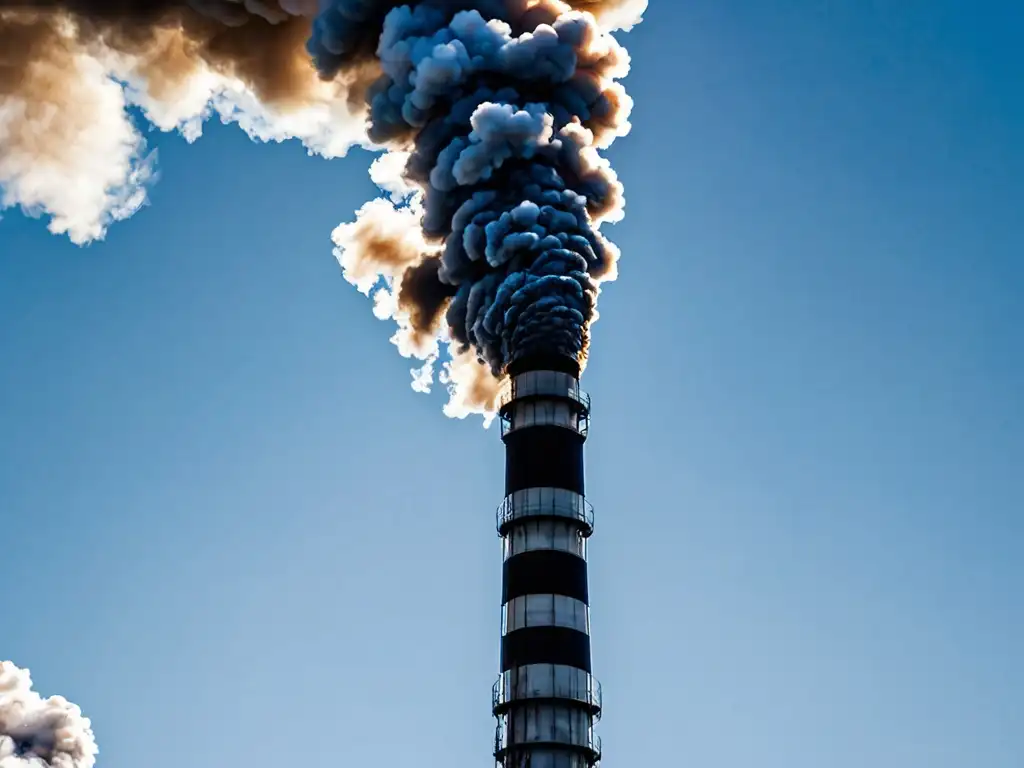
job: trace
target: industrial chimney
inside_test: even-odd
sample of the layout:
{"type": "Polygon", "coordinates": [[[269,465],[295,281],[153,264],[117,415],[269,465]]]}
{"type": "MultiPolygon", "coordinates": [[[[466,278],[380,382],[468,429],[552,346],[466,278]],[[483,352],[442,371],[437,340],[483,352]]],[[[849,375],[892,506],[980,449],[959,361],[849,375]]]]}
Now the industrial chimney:
{"type": "Polygon", "coordinates": [[[496,516],[503,552],[503,595],[500,676],[492,691],[492,710],[498,720],[494,752],[497,764],[503,768],[593,768],[601,758],[600,741],[592,732],[601,711],[601,688],[591,674],[587,561],[587,540],[593,529],[593,507],[585,500],[583,450],[589,419],[590,401],[579,385],[580,366],[574,359],[557,355],[533,355],[515,360],[508,366],[510,380],[501,398],[499,413],[502,439],[506,447],[506,494],[496,516]]]}

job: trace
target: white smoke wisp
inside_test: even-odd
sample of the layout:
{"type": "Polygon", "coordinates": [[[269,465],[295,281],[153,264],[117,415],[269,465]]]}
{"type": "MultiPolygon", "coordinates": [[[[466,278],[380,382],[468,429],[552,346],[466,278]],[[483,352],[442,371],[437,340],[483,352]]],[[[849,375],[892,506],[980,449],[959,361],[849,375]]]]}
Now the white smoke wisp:
{"type": "Polygon", "coordinates": [[[130,102],[139,107],[152,125],[164,132],[178,131],[189,143],[201,138],[205,121],[215,115],[225,124],[236,123],[252,140],[265,143],[298,140],[312,153],[329,159],[345,156],[353,146],[373,147],[366,139],[363,116],[346,102],[343,85],[319,81],[311,71],[307,103],[286,108],[265,104],[241,81],[202,67],[188,78],[166,89],[157,96],[149,88],[144,76],[140,75],[136,63],[122,59],[113,72],[128,84],[127,92],[130,102]]]}
{"type": "Polygon", "coordinates": [[[387,193],[390,200],[397,205],[406,202],[410,202],[418,207],[422,205],[422,195],[418,189],[407,181],[403,173],[405,167],[412,154],[407,151],[394,150],[385,152],[377,157],[370,166],[369,174],[371,179],[376,185],[387,193]]]}
{"type": "Polygon", "coordinates": [[[593,12],[603,28],[609,31],[620,31],[627,32],[642,22],[644,13],[648,6],[648,0],[620,0],[606,3],[601,0],[594,0],[593,7],[588,8],[588,4],[585,0],[576,7],[593,12]]]}
{"type": "MultiPolygon", "coordinates": [[[[155,180],[156,152],[150,152],[128,109],[136,106],[150,125],[164,132],[179,132],[189,143],[201,137],[205,121],[217,115],[225,123],[236,123],[253,140],[261,142],[300,140],[310,153],[332,158],[344,156],[353,146],[373,147],[365,133],[364,108],[348,98],[351,79],[321,80],[313,68],[302,69],[294,88],[300,96],[292,103],[269,103],[238,77],[218,71],[196,56],[180,28],[155,29],[147,49],[129,53],[112,49],[100,38],[82,42],[71,18],[51,19],[44,25],[15,11],[0,10],[0,23],[14,39],[37,36],[16,53],[24,66],[0,84],[0,208],[19,207],[26,215],[49,218],[48,228],[80,245],[103,239],[112,223],[130,217],[146,204],[150,184],[155,180]]],[[[249,2],[244,11],[278,23],[289,13],[307,16],[316,11],[310,0],[249,2]]],[[[0,81],[4,80],[4,62],[0,51],[0,81]]]]}
{"type": "Polygon", "coordinates": [[[389,152],[377,158],[371,167],[371,178],[391,196],[369,201],[358,211],[354,222],[339,225],[332,235],[335,251],[344,279],[373,301],[373,314],[380,320],[393,321],[398,327],[390,339],[402,357],[420,361],[420,365],[410,370],[413,391],[431,393],[435,379],[435,370],[443,346],[447,348],[450,359],[443,364],[437,378],[446,388],[449,398],[443,410],[448,416],[461,419],[477,414],[484,416],[484,427],[489,426],[495,415],[499,383],[471,352],[457,352],[443,323],[430,333],[414,328],[409,311],[402,307],[399,298],[406,271],[438,252],[439,246],[426,241],[417,223],[422,215],[421,199],[396,171],[405,164],[407,153],[389,152]]]}
{"type": "Polygon", "coordinates": [[[444,414],[451,418],[464,419],[473,415],[482,415],[484,428],[489,428],[497,414],[498,400],[504,381],[493,376],[488,366],[480,362],[472,351],[457,351],[454,345],[449,345],[451,359],[445,363],[439,378],[446,387],[450,398],[443,409],[444,414]]]}
{"type": "Polygon", "coordinates": [[[56,234],[65,234],[79,246],[102,237],[110,223],[131,216],[145,203],[147,185],[153,178],[153,155],[147,154],[145,142],[130,121],[122,88],[108,77],[102,64],[65,37],[51,58],[34,61],[27,68],[20,89],[0,99],[0,202],[3,208],[18,206],[30,216],[50,215],[49,229],[56,234]]]}
{"type": "Polygon", "coordinates": [[[79,707],[60,696],[42,697],[33,689],[29,671],[18,667],[9,661],[0,661],[0,768],[93,768],[98,750],[89,719],[83,716],[79,707]]]}
{"type": "Polygon", "coordinates": [[[382,278],[398,280],[407,268],[420,262],[431,247],[425,240],[417,223],[420,213],[417,205],[398,207],[386,198],[377,198],[363,205],[357,212],[355,222],[338,225],[332,235],[336,256],[343,271],[343,277],[367,296],[382,278]]]}
{"type": "Polygon", "coordinates": [[[406,271],[440,252],[440,245],[426,241],[419,225],[423,212],[423,193],[407,181],[402,173],[410,155],[407,151],[393,150],[376,157],[370,168],[370,177],[388,196],[368,201],[358,211],[354,222],[340,224],[333,232],[334,252],[346,281],[373,300],[373,314],[380,320],[393,321],[398,327],[390,339],[402,357],[420,361],[420,365],[410,370],[412,390],[430,394],[437,378],[449,394],[443,412],[451,418],[464,419],[473,415],[481,415],[486,429],[496,416],[496,404],[501,382],[469,351],[459,352],[443,323],[430,333],[415,328],[409,311],[402,307],[399,296],[406,271]],[[449,358],[436,370],[443,347],[449,358]]]}

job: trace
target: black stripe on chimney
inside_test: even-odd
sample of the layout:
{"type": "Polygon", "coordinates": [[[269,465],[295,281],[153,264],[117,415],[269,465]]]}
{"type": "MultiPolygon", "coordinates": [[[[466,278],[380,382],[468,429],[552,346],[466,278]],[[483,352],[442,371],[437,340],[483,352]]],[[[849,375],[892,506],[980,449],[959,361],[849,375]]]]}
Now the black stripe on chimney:
{"type": "Polygon", "coordinates": [[[501,643],[501,672],[532,664],[556,664],[574,667],[591,673],[591,658],[590,639],[588,635],[573,628],[551,626],[541,626],[518,629],[503,636],[501,643]]]}
{"type": "Polygon", "coordinates": [[[585,487],[583,453],[584,437],[571,429],[554,425],[538,425],[519,428],[510,433],[504,438],[506,447],[506,495],[528,488],[549,487],[561,488],[583,494],[585,487]]]}
{"type": "Polygon", "coordinates": [[[579,362],[573,358],[558,354],[534,354],[523,357],[519,357],[510,362],[507,368],[507,374],[513,377],[528,371],[554,371],[566,373],[578,379],[581,373],[579,362]]]}
{"type": "MultiPolygon", "coordinates": [[[[583,450],[585,435],[561,425],[520,423],[502,437],[506,447],[506,497],[531,488],[558,488],[584,495],[585,487],[583,450]]],[[[563,595],[589,605],[589,596],[586,560],[576,554],[560,550],[530,549],[508,557],[504,563],[502,585],[504,603],[528,595],[563,595]]],[[[501,673],[532,665],[550,664],[571,667],[591,673],[591,647],[589,634],[573,627],[543,624],[506,631],[501,640],[501,673]]],[[[533,757],[550,760],[543,752],[550,749],[564,750],[565,766],[593,766],[599,756],[588,747],[562,741],[568,735],[551,731],[551,743],[508,743],[507,752],[497,741],[495,754],[504,768],[523,768],[531,764],[533,757]]],[[[564,373],[578,379],[580,372],[577,360],[556,355],[535,355],[513,361],[506,372],[513,377],[532,371],[552,371],[564,373]]],[[[505,723],[509,734],[517,733],[516,722],[531,722],[533,702],[525,700],[509,703],[505,723]]],[[[582,705],[568,697],[556,696],[558,722],[564,725],[582,705]]],[[[518,400],[560,400],[558,394],[546,394],[526,386],[518,400]]],[[[506,539],[513,536],[515,528],[537,518],[532,515],[501,524],[501,533],[506,539]]]]}
{"type": "Polygon", "coordinates": [[[587,565],[586,561],[572,553],[555,550],[531,550],[512,556],[505,561],[503,569],[503,604],[519,596],[545,594],[564,595],[589,605],[587,565]]]}

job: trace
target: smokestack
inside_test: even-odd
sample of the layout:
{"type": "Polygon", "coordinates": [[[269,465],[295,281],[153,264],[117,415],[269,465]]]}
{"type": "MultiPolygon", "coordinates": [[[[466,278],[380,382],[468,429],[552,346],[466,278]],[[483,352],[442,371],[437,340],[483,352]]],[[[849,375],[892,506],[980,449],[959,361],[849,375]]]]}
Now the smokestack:
{"type": "MultiPolygon", "coordinates": [[[[628,132],[631,102],[618,81],[628,73],[630,57],[599,18],[608,13],[635,22],[647,3],[612,0],[423,0],[405,5],[324,0],[308,47],[322,76],[347,63],[367,24],[379,30],[377,53],[383,74],[369,89],[368,136],[403,152],[377,169],[378,184],[390,195],[361,210],[355,223],[337,228],[334,238],[347,279],[368,292],[375,274],[386,280],[375,305],[400,325],[394,340],[402,353],[434,363],[440,326],[457,354],[475,353],[479,370],[507,383],[496,404],[506,451],[505,495],[496,522],[504,546],[500,676],[493,689],[492,710],[498,721],[493,754],[502,768],[590,768],[600,762],[601,746],[593,731],[601,710],[600,687],[592,675],[586,545],[594,524],[584,489],[583,447],[589,421],[589,400],[579,387],[602,281],[615,278],[618,250],[599,230],[601,223],[623,217],[623,187],[600,151],[628,132]]],[[[417,387],[424,388],[427,375],[414,374],[417,387]]]]}
{"type": "Polygon", "coordinates": [[[593,511],[585,496],[583,449],[589,421],[590,401],[579,385],[579,364],[572,358],[556,355],[534,355],[514,360],[509,367],[509,383],[499,402],[501,433],[506,449],[505,498],[498,510],[497,525],[503,548],[502,613],[500,676],[493,689],[492,708],[498,721],[493,754],[501,768],[591,768],[601,759],[600,739],[592,732],[602,708],[601,687],[592,674],[587,563],[587,541],[593,530],[593,511]]]}
{"type": "MultiPolygon", "coordinates": [[[[504,554],[500,679],[494,689],[493,712],[499,720],[494,755],[505,768],[591,768],[601,757],[593,726],[601,711],[600,689],[591,673],[586,547],[594,519],[584,495],[583,447],[589,421],[589,399],[579,388],[602,284],[616,278],[619,252],[599,228],[624,217],[624,189],[602,151],[628,132],[631,101],[619,81],[629,72],[629,55],[612,33],[640,22],[646,0],[56,0],[0,0],[0,108],[0,164],[0,203],[52,214],[51,228],[84,243],[102,236],[110,221],[130,215],[142,205],[151,173],[125,107],[135,103],[156,126],[194,137],[211,109],[263,141],[297,137],[312,151],[334,157],[354,143],[388,149],[370,171],[386,196],[365,205],[332,235],[345,279],[373,298],[375,314],[399,325],[392,339],[401,354],[423,362],[413,373],[413,388],[428,392],[443,343],[450,357],[438,375],[451,395],[446,414],[499,416],[507,457],[505,498],[497,518],[504,554]]],[[[0,720],[0,750],[24,750],[0,720]]],[[[91,768],[91,754],[72,768],[91,768]]],[[[46,737],[30,748],[47,752],[46,737]]]]}

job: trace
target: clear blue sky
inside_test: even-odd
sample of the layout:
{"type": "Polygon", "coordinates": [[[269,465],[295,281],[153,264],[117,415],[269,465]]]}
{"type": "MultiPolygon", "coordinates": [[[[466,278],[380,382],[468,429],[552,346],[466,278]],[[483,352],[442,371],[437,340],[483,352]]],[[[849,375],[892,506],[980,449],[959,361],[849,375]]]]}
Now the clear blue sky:
{"type": "MultiPolygon", "coordinates": [[[[588,455],[589,492],[598,512],[591,556],[595,666],[605,686],[605,765],[722,768],[1017,768],[1024,764],[1024,396],[1024,56],[1024,13],[1015,2],[654,0],[645,23],[625,38],[633,55],[634,132],[611,152],[628,192],[627,220],[609,231],[624,250],[620,281],[604,292],[586,384],[596,403],[588,455]]],[[[375,191],[366,177],[367,153],[328,163],[293,145],[255,146],[235,127],[211,126],[197,145],[154,134],[163,176],[148,208],[84,251],[10,211],[0,223],[0,584],[5,585],[0,654],[32,669],[38,689],[68,695],[93,718],[104,768],[212,768],[229,765],[478,766],[491,762],[490,687],[498,668],[500,552],[492,514],[502,495],[503,455],[497,434],[441,416],[442,396],[420,397],[367,301],[340,278],[328,235],[375,191]]]]}

